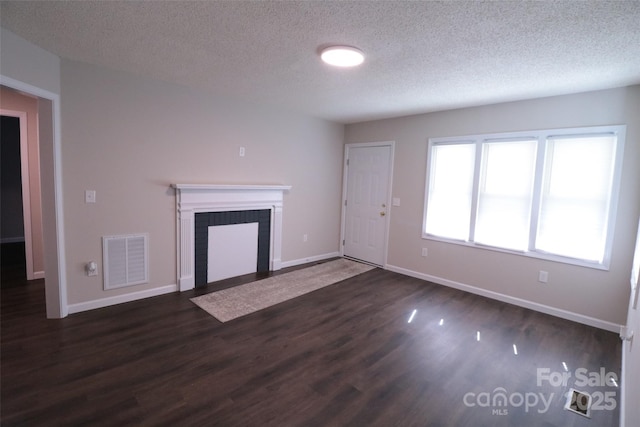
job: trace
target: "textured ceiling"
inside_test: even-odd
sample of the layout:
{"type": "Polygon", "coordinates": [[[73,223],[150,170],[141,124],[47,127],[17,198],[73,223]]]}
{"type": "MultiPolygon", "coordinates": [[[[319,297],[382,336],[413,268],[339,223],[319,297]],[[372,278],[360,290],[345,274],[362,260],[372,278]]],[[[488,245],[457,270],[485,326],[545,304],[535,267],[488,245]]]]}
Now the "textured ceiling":
{"type": "Polygon", "coordinates": [[[498,102],[640,84],[640,1],[521,2],[291,1],[227,1],[125,2],[115,1],[57,2],[1,2],[1,26],[64,58],[86,62],[189,86],[215,94],[278,107],[343,123],[347,123],[498,102]],[[317,50],[329,44],[346,44],[359,47],[367,54],[364,65],[356,69],[334,69],[320,62],[317,50]]]}

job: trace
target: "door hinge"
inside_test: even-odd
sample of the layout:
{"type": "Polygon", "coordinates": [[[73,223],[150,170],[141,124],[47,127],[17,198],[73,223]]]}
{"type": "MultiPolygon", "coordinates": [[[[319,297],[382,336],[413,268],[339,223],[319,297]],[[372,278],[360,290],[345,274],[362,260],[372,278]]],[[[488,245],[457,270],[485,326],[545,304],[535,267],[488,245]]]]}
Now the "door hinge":
{"type": "Polygon", "coordinates": [[[345,206],[347,206],[347,201],[345,198],[344,205],[345,206]]]}
{"type": "Polygon", "coordinates": [[[346,165],[349,166],[349,159],[346,159],[346,165]]]}
{"type": "Polygon", "coordinates": [[[342,245],[344,246],[345,245],[345,241],[343,238],[342,245]]]}

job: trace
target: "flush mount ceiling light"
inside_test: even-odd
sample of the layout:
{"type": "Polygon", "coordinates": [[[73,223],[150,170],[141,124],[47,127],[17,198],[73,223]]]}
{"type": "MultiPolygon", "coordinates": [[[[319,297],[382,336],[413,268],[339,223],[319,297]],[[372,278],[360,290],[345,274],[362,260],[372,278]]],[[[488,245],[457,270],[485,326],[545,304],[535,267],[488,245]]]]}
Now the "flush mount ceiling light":
{"type": "Polygon", "coordinates": [[[362,51],[356,48],[348,46],[332,46],[323,49],[321,52],[321,59],[326,63],[334,66],[343,67],[353,67],[361,64],[364,60],[364,55],[362,51]]]}

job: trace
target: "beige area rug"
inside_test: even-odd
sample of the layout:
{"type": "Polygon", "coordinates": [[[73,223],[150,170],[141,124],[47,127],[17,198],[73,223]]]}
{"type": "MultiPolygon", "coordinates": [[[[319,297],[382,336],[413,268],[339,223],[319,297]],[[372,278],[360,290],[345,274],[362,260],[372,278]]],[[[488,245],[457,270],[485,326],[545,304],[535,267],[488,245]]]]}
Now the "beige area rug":
{"type": "Polygon", "coordinates": [[[305,294],[368,271],[375,267],[345,259],[338,259],[265,279],[199,296],[190,300],[223,323],[305,294]]]}

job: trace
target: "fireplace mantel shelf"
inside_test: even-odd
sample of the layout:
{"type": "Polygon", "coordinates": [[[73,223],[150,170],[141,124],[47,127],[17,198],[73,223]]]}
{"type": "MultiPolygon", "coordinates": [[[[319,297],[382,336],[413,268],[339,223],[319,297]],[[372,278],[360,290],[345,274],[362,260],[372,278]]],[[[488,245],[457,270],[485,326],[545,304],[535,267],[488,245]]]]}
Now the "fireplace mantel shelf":
{"type": "Polygon", "coordinates": [[[171,187],[183,191],[223,191],[227,190],[232,191],[250,191],[273,190],[288,191],[293,187],[289,185],[248,185],[204,184],[172,184],[171,187]]]}

